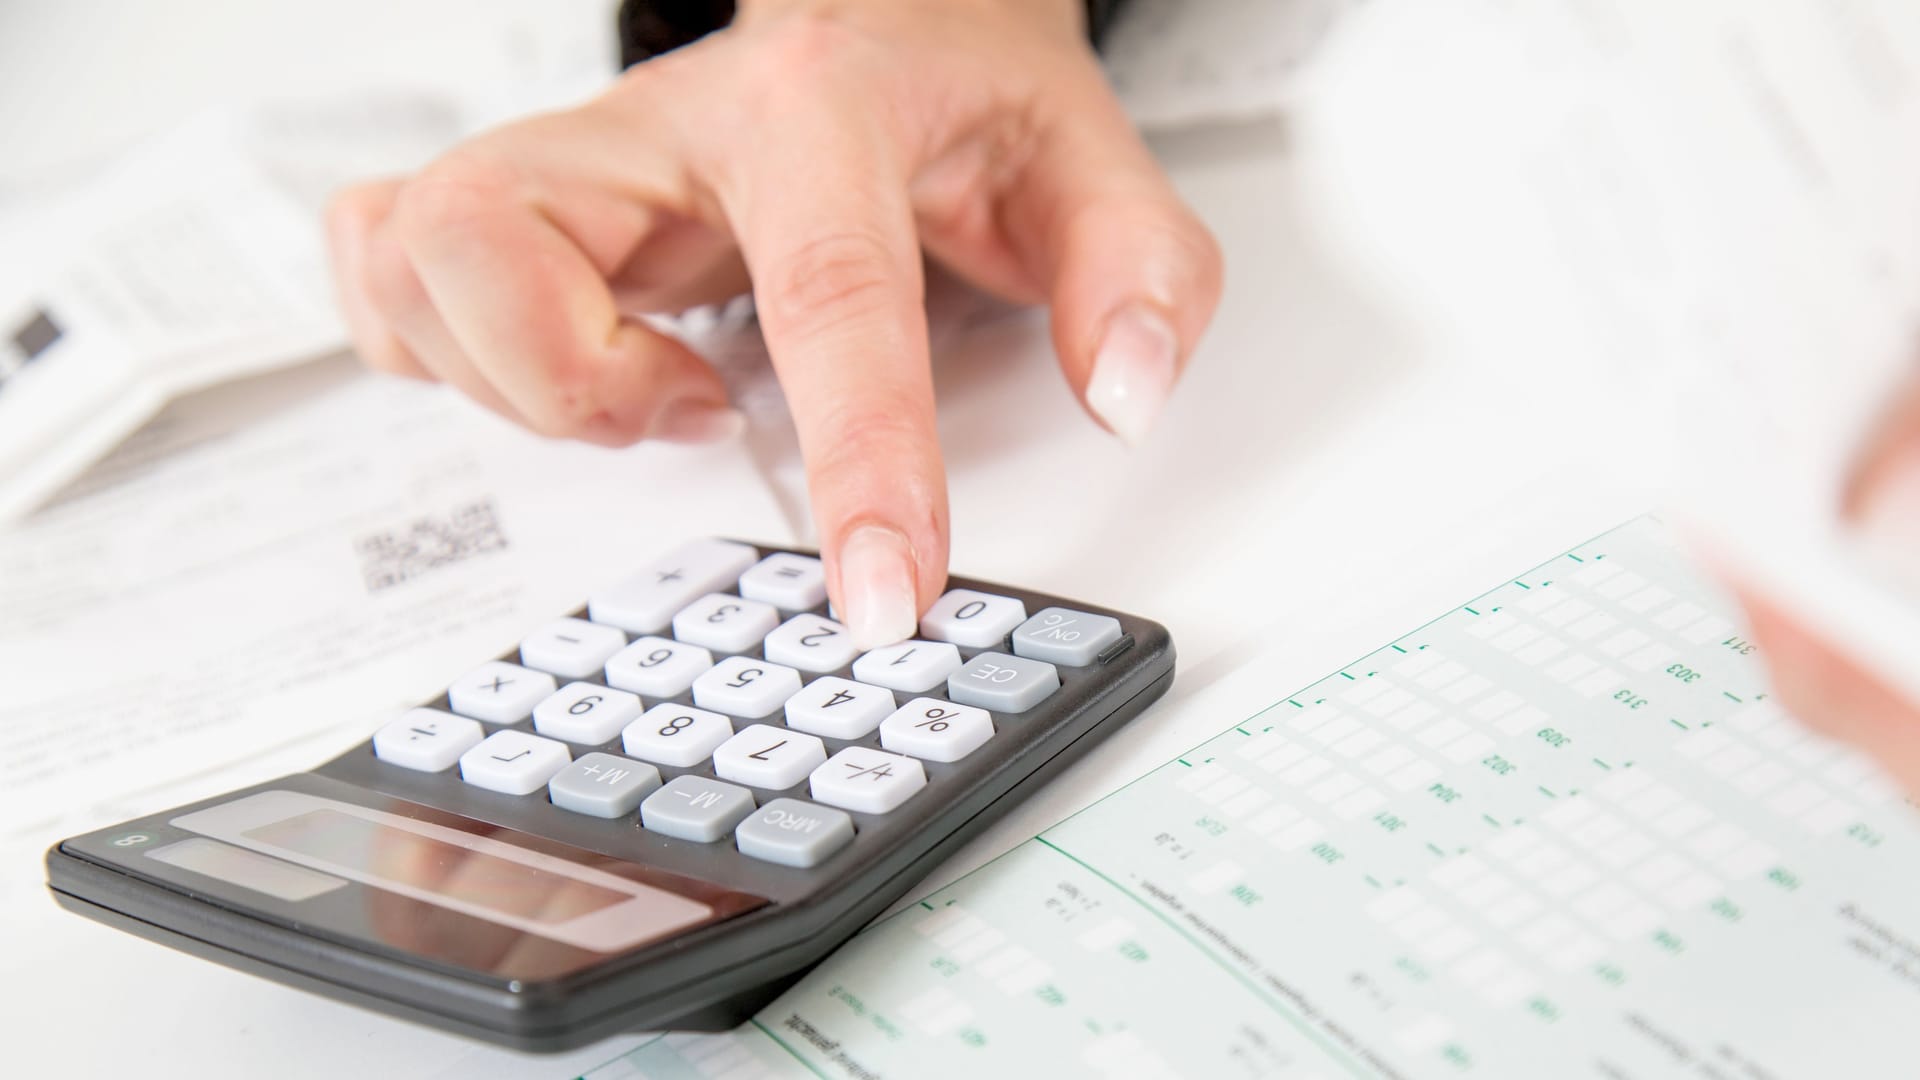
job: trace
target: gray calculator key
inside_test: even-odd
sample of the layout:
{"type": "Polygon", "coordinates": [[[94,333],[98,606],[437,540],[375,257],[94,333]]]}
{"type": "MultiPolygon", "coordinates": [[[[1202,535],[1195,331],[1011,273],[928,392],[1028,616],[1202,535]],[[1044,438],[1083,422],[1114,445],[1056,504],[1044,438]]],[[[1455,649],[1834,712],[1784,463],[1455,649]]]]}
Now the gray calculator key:
{"type": "Polygon", "coordinates": [[[641,805],[641,822],[646,829],[669,836],[697,842],[713,842],[727,835],[744,818],[754,810],[755,800],[746,788],[703,777],[684,775],[674,779],[647,797],[641,805]]]}
{"type": "Polygon", "coordinates": [[[602,818],[619,818],[633,813],[645,796],[661,786],[660,774],[655,766],[610,754],[597,752],[583,755],[553,777],[548,784],[549,796],[555,806],[574,812],[602,818]]]}
{"type": "Polygon", "coordinates": [[[1049,607],[1035,614],[1016,629],[1012,636],[1013,651],[1019,656],[1051,663],[1078,666],[1089,665],[1106,649],[1121,639],[1123,632],[1119,621],[1108,616],[1090,614],[1059,607],[1049,607]]]}
{"type": "Polygon", "coordinates": [[[850,816],[842,811],[790,798],[773,799],[740,823],[734,834],[737,846],[743,854],[762,860],[792,867],[805,868],[817,865],[854,839],[854,828],[850,816]]]}
{"type": "Polygon", "coordinates": [[[1057,670],[1050,663],[994,652],[980,654],[948,678],[948,695],[954,702],[1005,713],[1024,712],[1060,688],[1057,670]]]}

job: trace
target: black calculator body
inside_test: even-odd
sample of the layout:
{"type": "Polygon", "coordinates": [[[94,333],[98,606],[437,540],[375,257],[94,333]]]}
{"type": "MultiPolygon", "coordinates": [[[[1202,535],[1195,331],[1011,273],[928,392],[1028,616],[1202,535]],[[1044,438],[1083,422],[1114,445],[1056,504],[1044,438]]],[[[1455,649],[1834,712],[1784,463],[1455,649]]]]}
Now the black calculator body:
{"type": "MultiPolygon", "coordinates": [[[[880,913],[949,854],[1167,690],[1175,655],[1167,630],[1148,620],[1028,591],[955,578],[936,610],[957,646],[927,637],[823,671],[777,664],[834,641],[812,554],[709,539],[671,553],[547,633],[563,675],[537,715],[476,722],[473,678],[320,768],[68,839],[47,853],[49,885],[66,909],[213,961],[416,1022],[519,1049],[557,1052],[628,1030],[720,1030],[740,1023],[880,913]],[[918,645],[960,662],[936,686],[889,693],[894,706],[880,727],[802,719],[801,695],[834,709],[872,690],[857,677],[891,678],[873,665],[908,650],[905,669],[926,659],[918,645]],[[740,632],[703,651],[712,664],[704,682],[663,697],[616,688],[683,660],[677,627],[696,637],[770,605],[741,594],[772,595],[781,630],[748,645],[740,632]],[[696,763],[676,744],[719,710],[699,708],[758,691],[747,673],[794,671],[801,689],[780,712],[726,718],[736,734],[696,763]],[[610,731],[583,723],[610,702],[641,711],[615,737],[579,742],[610,731]],[[566,759],[568,773],[524,793],[542,752],[566,759]],[[589,638],[620,649],[597,672],[585,669],[601,653],[567,653],[589,638]],[[796,774],[779,759],[804,750],[807,778],[773,789],[796,774]],[[993,626],[968,622],[999,610],[993,626]],[[681,622],[657,625],[669,606],[681,622]]],[[[497,693],[512,693],[515,671],[548,688],[530,641],[490,665],[497,693]]],[[[829,650],[814,669],[846,656],[829,650]]]]}

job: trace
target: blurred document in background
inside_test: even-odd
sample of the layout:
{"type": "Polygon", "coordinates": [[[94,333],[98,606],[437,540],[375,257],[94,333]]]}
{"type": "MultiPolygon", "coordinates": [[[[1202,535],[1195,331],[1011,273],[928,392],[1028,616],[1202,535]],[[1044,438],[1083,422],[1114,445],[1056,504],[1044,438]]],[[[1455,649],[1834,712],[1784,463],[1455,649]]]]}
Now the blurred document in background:
{"type": "Polygon", "coordinates": [[[212,112],[154,139],[87,183],[13,202],[0,220],[0,505],[0,522],[29,511],[107,452],[174,397],[227,380],[287,366],[341,348],[345,332],[334,310],[318,216],[322,192],[364,171],[419,160],[458,133],[455,114],[418,100],[341,102],[331,113],[266,108],[212,112]]]}
{"type": "Polygon", "coordinates": [[[1540,391],[1537,408],[1552,409],[1569,393],[1615,399],[1615,423],[1565,435],[1617,444],[1622,468],[1651,470],[1669,493],[1670,515],[1712,556],[1784,602],[1920,701],[1920,671],[1910,661],[1920,628],[1920,597],[1896,595],[1897,574],[1862,557],[1836,515],[1843,483],[1891,392],[1915,366],[1920,312],[1920,6],[1891,0],[1669,3],[1641,0],[1491,6],[1465,0],[1373,5],[1355,14],[1318,64],[1301,136],[1327,206],[1326,227],[1431,327],[1451,327],[1540,391]]]}

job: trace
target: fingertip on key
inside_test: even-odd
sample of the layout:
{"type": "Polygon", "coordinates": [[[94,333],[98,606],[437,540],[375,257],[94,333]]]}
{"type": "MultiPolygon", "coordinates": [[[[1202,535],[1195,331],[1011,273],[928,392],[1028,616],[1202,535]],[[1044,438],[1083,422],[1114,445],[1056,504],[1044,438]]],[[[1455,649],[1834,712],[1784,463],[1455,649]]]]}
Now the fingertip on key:
{"type": "Polygon", "coordinates": [[[917,627],[916,575],[910,546],[903,535],[888,527],[870,524],[857,527],[843,543],[838,561],[841,592],[846,608],[846,624],[858,648],[868,650],[912,637],[917,627]]]}

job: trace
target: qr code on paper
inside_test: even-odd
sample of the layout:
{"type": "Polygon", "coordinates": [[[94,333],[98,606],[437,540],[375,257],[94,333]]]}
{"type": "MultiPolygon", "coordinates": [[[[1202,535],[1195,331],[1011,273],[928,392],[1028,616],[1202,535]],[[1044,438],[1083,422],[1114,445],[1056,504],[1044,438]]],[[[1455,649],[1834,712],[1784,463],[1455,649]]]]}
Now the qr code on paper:
{"type": "Polygon", "coordinates": [[[438,568],[459,563],[476,556],[504,549],[508,546],[491,500],[480,500],[457,507],[445,513],[420,517],[403,528],[366,535],[356,542],[364,584],[369,592],[377,592],[421,576],[438,568]]]}

